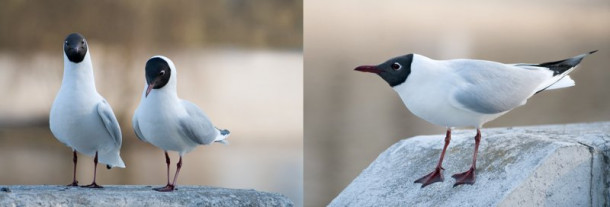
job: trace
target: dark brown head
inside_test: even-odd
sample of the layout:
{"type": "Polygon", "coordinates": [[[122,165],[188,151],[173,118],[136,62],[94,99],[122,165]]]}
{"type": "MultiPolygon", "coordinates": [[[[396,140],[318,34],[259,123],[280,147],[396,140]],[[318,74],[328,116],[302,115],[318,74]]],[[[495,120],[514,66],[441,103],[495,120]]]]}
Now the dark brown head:
{"type": "Polygon", "coordinates": [[[147,90],[145,96],[147,97],[150,92],[154,89],[158,89],[162,88],[169,82],[171,75],[172,70],[169,63],[163,58],[159,56],[155,56],[148,60],[145,67],[145,71],[146,81],[148,85],[147,90]]]}
{"type": "Polygon", "coordinates": [[[69,61],[74,63],[78,63],[82,62],[87,53],[88,49],[88,45],[86,40],[85,40],[84,36],[78,33],[72,33],[66,37],[64,44],[64,52],[69,60],[69,61]]]}
{"type": "Polygon", "coordinates": [[[411,64],[413,60],[413,54],[409,54],[407,55],[401,56],[390,59],[385,62],[375,66],[365,65],[367,66],[360,66],[354,69],[357,71],[374,73],[378,75],[382,78],[392,87],[399,85],[405,82],[411,72],[411,64]]]}

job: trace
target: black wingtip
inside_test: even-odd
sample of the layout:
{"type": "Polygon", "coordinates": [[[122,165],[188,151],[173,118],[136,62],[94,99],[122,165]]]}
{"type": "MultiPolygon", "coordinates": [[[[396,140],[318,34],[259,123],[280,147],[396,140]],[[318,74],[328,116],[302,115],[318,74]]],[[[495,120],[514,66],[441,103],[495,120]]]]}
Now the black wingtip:
{"type": "Polygon", "coordinates": [[[226,129],[221,129],[223,130],[220,130],[221,135],[224,135],[222,136],[230,134],[230,131],[226,129]]]}
{"type": "Polygon", "coordinates": [[[110,169],[113,168],[109,165],[106,165],[107,170],[108,169],[110,169]]]}
{"type": "Polygon", "coordinates": [[[599,50],[595,50],[590,52],[575,56],[571,58],[566,59],[557,61],[543,63],[536,65],[539,66],[549,68],[549,70],[553,71],[553,76],[559,75],[562,74],[572,68],[576,67],[582,60],[585,56],[592,54],[598,51],[599,50]]]}

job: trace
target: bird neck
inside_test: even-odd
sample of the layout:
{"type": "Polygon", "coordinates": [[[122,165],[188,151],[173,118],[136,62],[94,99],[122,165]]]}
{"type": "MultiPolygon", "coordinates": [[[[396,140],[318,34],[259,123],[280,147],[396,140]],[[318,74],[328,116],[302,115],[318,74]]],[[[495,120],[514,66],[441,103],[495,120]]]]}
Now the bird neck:
{"type": "Polygon", "coordinates": [[[62,88],[67,87],[71,89],[77,89],[83,91],[96,91],[94,77],[91,60],[89,53],[87,53],[84,59],[79,63],[74,63],[69,61],[64,53],[64,71],[62,83],[62,88]]]}
{"type": "Polygon", "coordinates": [[[166,87],[159,89],[153,89],[147,97],[143,96],[141,101],[140,106],[142,106],[144,111],[156,111],[155,113],[162,117],[172,117],[168,114],[180,115],[185,113],[183,108],[178,106],[181,106],[181,100],[179,99],[175,90],[170,90],[166,87]],[[158,110],[162,108],[164,110],[158,110]]]}
{"type": "Polygon", "coordinates": [[[150,95],[149,93],[149,98],[151,95],[156,98],[158,98],[157,97],[164,100],[177,100],[179,99],[177,95],[177,93],[175,87],[172,87],[168,85],[160,89],[154,89],[155,94],[153,96],[152,93],[152,91],[150,95]]]}

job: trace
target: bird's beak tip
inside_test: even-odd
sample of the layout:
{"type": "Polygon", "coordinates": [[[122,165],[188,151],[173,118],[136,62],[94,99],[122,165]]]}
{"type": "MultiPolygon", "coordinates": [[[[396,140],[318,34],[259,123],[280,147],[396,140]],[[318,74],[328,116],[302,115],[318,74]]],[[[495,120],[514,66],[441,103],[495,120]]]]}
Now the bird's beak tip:
{"type": "Polygon", "coordinates": [[[154,87],[154,84],[149,84],[146,91],[145,95],[145,99],[147,97],[154,87]]]}

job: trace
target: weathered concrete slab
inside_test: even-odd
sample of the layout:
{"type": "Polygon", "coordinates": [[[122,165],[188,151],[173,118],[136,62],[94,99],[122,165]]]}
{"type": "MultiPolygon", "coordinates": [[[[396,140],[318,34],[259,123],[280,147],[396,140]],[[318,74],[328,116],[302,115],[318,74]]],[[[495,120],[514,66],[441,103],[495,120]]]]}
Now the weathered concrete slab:
{"type": "Polygon", "coordinates": [[[482,130],[482,137],[477,164],[477,180],[475,184],[452,187],[455,181],[450,175],[468,170],[472,158],[475,130],[455,130],[443,164],[445,181],[441,183],[435,183],[423,188],[413,182],[420,177],[432,171],[437,162],[444,143],[444,135],[418,136],[398,142],[384,152],[331,202],[329,206],[605,206],[609,206],[610,200],[610,168],[608,163],[610,155],[610,122],[598,123],[559,125],[486,129],[482,130]]]}
{"type": "Polygon", "coordinates": [[[118,206],[293,206],[292,201],[282,195],[275,193],[262,192],[253,190],[233,189],[199,186],[178,186],[178,190],[171,192],[159,192],[153,191],[151,186],[126,186],[112,185],[106,186],[102,189],[92,189],[76,187],[69,187],[54,185],[32,185],[28,186],[0,186],[0,206],[118,206]]]}

